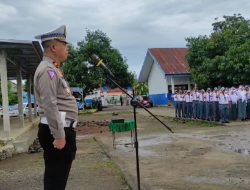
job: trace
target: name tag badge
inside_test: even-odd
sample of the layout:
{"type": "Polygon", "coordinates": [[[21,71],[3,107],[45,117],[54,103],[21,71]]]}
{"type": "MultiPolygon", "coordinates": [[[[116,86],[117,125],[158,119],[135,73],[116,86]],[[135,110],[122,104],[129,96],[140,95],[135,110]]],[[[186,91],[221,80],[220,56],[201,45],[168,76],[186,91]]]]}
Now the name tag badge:
{"type": "Polygon", "coordinates": [[[68,95],[71,95],[71,92],[65,79],[63,77],[62,80],[63,87],[68,95]]]}
{"type": "Polygon", "coordinates": [[[67,85],[67,81],[66,83],[65,79],[62,78],[62,83],[64,88],[65,88],[69,87],[67,85]]]}

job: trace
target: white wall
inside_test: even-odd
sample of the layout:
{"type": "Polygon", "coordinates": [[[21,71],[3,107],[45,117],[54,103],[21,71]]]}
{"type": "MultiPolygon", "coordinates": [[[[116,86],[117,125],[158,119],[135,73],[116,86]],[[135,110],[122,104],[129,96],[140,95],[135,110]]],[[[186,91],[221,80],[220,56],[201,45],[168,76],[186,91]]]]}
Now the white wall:
{"type": "Polygon", "coordinates": [[[155,63],[153,63],[149,76],[148,81],[149,95],[156,94],[168,93],[167,92],[167,86],[168,86],[165,79],[165,75],[159,65],[155,63]]]}

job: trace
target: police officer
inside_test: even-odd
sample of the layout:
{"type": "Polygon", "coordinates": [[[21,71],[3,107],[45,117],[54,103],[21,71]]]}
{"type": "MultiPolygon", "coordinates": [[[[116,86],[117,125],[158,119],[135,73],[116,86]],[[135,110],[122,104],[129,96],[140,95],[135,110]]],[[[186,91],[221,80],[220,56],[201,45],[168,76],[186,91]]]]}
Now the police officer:
{"type": "Polygon", "coordinates": [[[44,190],[63,190],[65,189],[72,162],[74,160],[76,151],[76,134],[74,128],[77,122],[78,113],[75,99],[71,92],[67,82],[66,82],[60,69],[61,64],[68,58],[68,51],[66,37],[66,26],[62,26],[51,32],[36,36],[36,39],[40,39],[44,50],[44,56],[35,73],[34,80],[35,93],[41,118],[40,119],[38,134],[39,141],[44,150],[44,160],[45,164],[44,181],[44,190]]]}

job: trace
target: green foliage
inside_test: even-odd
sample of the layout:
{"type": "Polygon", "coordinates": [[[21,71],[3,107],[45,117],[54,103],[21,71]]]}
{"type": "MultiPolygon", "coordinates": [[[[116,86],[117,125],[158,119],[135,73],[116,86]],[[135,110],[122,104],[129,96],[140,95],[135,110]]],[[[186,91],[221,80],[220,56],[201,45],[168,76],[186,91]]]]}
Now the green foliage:
{"type": "Polygon", "coordinates": [[[146,83],[139,83],[135,82],[133,85],[133,87],[135,91],[136,95],[144,95],[148,94],[148,87],[146,83]]]}
{"type": "MultiPolygon", "coordinates": [[[[17,104],[18,102],[18,98],[16,93],[14,91],[13,93],[12,84],[11,82],[8,82],[7,88],[8,92],[9,105],[17,104]]],[[[2,105],[2,95],[1,86],[1,82],[0,84],[0,105],[2,105]]]]}
{"type": "Polygon", "coordinates": [[[111,87],[115,87],[111,82],[107,81],[107,74],[99,68],[88,68],[85,64],[81,64],[90,61],[90,56],[93,54],[97,54],[114,74],[116,77],[116,81],[123,87],[131,86],[134,79],[134,74],[128,71],[128,66],[125,59],[122,56],[119,51],[111,46],[111,40],[106,34],[99,30],[93,31],[87,30],[87,34],[84,40],[80,41],[77,47],[69,46],[69,53],[70,55],[68,61],[64,64],[63,69],[65,76],[69,82],[71,86],[76,86],[84,88],[85,93],[89,92],[96,88],[98,88],[103,85],[107,85],[111,87]]]}
{"type": "Polygon", "coordinates": [[[221,85],[226,86],[231,86],[241,84],[250,84],[250,50],[250,21],[245,19],[239,14],[231,16],[223,16],[223,21],[217,21],[212,24],[213,28],[213,31],[210,36],[205,36],[191,37],[186,39],[187,43],[188,51],[187,58],[190,68],[193,80],[197,83],[199,87],[213,86],[217,86],[221,85]]]}
{"type": "MultiPolygon", "coordinates": [[[[27,79],[24,84],[23,89],[25,92],[29,92],[29,82],[27,79]]],[[[31,94],[34,94],[33,89],[34,89],[34,85],[35,84],[31,83],[31,94]]]]}
{"type": "Polygon", "coordinates": [[[10,92],[12,93],[8,93],[9,103],[9,105],[13,105],[18,103],[18,98],[16,93],[10,92]]]}

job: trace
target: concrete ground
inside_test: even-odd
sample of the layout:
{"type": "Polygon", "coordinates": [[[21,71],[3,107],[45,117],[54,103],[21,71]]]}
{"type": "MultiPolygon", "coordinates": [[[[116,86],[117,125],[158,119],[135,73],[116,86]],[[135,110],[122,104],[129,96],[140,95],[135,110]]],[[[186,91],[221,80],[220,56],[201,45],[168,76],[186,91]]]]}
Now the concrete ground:
{"type": "MultiPolygon", "coordinates": [[[[81,136],[83,135],[77,135],[77,145],[78,149],[75,161],[73,162],[71,171],[66,190],[84,190],[82,189],[95,190],[105,189],[114,190],[130,190],[130,186],[127,183],[123,174],[117,164],[104,152],[102,148],[96,140],[93,135],[81,136]]],[[[0,174],[1,178],[0,183],[0,190],[39,190],[43,189],[43,177],[44,165],[42,156],[42,152],[30,154],[24,153],[15,155],[11,158],[0,161],[0,174]]],[[[23,140],[31,137],[28,135],[33,135],[33,140],[36,136],[37,132],[37,128],[33,127],[23,136],[18,137],[23,140]]]]}
{"type": "Polygon", "coordinates": [[[38,121],[38,118],[33,118],[31,123],[28,119],[29,118],[25,118],[24,121],[24,127],[20,127],[19,124],[19,118],[17,117],[10,117],[10,133],[6,135],[6,133],[3,128],[3,118],[0,118],[0,141],[4,141],[8,139],[14,139],[26,132],[28,130],[29,130],[31,126],[32,128],[32,124],[38,121]]]}
{"type": "Polygon", "coordinates": [[[29,146],[32,142],[34,139],[34,135],[36,134],[30,133],[30,129],[35,126],[38,122],[38,118],[33,118],[30,122],[28,118],[25,118],[24,122],[24,126],[22,128],[19,124],[19,118],[17,117],[10,117],[10,131],[8,132],[4,131],[3,126],[3,118],[0,118],[0,161],[8,158],[12,157],[13,154],[27,152],[29,146]]]}
{"type": "MultiPolygon", "coordinates": [[[[188,190],[245,190],[249,189],[250,181],[250,156],[250,122],[235,122],[225,125],[218,125],[205,122],[177,120],[168,117],[173,115],[173,110],[168,108],[154,108],[149,110],[155,114],[170,127],[174,130],[174,134],[169,133],[162,125],[142,109],[137,109],[138,127],[139,154],[141,189],[150,190],[188,190]]],[[[117,143],[122,144],[117,146],[115,150],[112,146],[112,136],[107,136],[101,135],[96,138],[103,143],[106,151],[116,163],[120,166],[128,181],[134,189],[137,189],[137,179],[136,166],[135,149],[124,144],[130,141],[130,137],[129,133],[118,134],[117,143]]],[[[132,117],[132,113],[128,114],[118,110],[115,117],[129,119],[132,117]]],[[[104,113],[98,113],[101,119],[104,113]]],[[[113,114],[109,117],[114,119],[113,114]]]]}
{"type": "MultiPolygon", "coordinates": [[[[137,118],[139,149],[139,154],[141,189],[148,190],[240,190],[245,190],[249,189],[250,183],[250,156],[250,122],[235,122],[225,125],[218,125],[206,122],[178,120],[168,116],[173,116],[173,109],[164,107],[166,108],[149,108],[155,114],[176,133],[171,133],[151,116],[141,108],[137,110],[137,118]]],[[[98,128],[94,134],[86,133],[87,128],[84,128],[82,133],[78,133],[78,149],[77,158],[74,163],[68,185],[68,189],[94,189],[129,189],[129,183],[132,189],[137,189],[137,179],[135,149],[126,143],[130,142],[130,132],[125,132],[116,134],[118,144],[114,150],[112,140],[112,134],[108,131],[103,130],[98,128]]],[[[40,153],[28,155],[24,154],[20,155],[8,160],[0,162],[0,171],[1,175],[0,188],[17,190],[28,186],[32,189],[41,189],[41,185],[43,165],[40,153]],[[16,186],[10,184],[20,184],[16,186]]],[[[82,121],[100,121],[116,119],[125,119],[129,120],[133,119],[133,113],[131,107],[125,107],[116,106],[111,108],[105,108],[104,111],[90,114],[83,114],[78,117],[82,121]]]]}

